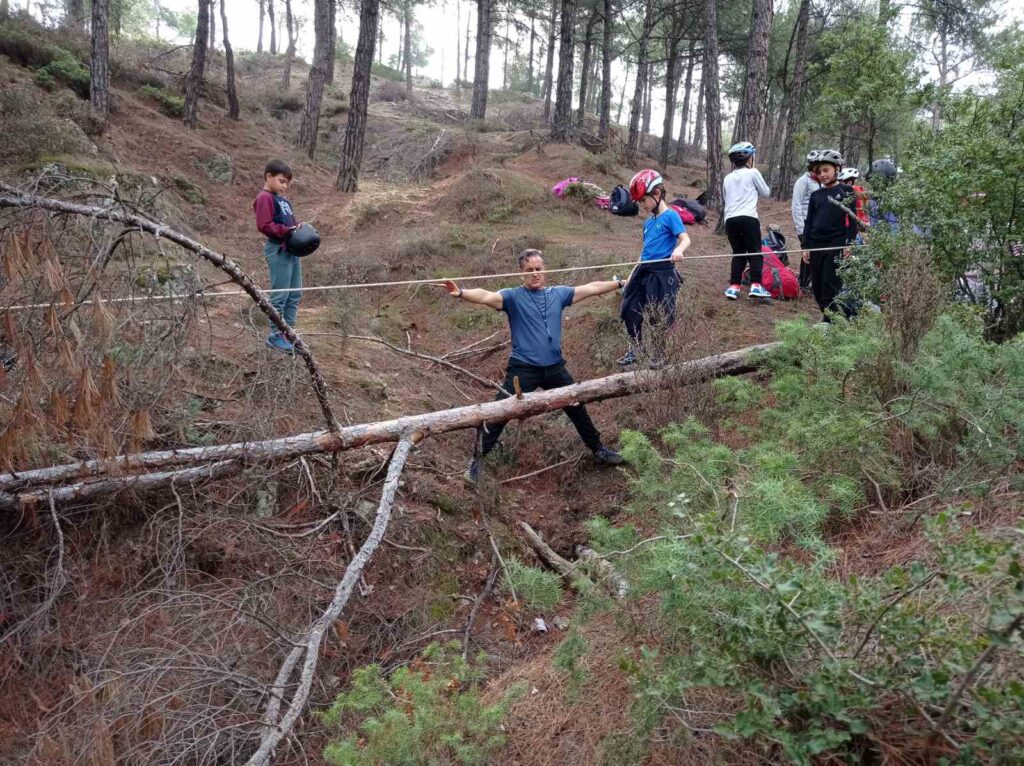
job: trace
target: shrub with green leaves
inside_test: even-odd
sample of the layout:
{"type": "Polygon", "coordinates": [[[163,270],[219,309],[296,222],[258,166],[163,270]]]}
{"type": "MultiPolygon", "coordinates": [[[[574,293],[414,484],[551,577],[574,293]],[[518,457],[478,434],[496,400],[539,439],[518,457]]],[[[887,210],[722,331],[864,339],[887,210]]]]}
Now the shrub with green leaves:
{"type": "Polygon", "coordinates": [[[154,100],[158,103],[162,113],[169,117],[180,117],[183,115],[184,103],[183,97],[173,93],[165,88],[151,85],[144,85],[138,90],[142,95],[154,100]]]}
{"type": "Polygon", "coordinates": [[[508,559],[505,568],[505,588],[511,592],[530,610],[549,611],[558,605],[563,595],[561,580],[557,574],[526,565],[515,559],[508,559]]]}
{"type": "Polygon", "coordinates": [[[504,744],[501,722],[509,707],[523,691],[518,686],[510,690],[495,705],[483,705],[478,687],[483,677],[483,656],[472,663],[462,658],[458,643],[445,645],[433,644],[424,651],[422,658],[386,677],[379,665],[369,665],[355,671],[349,690],[341,694],[322,718],[328,725],[355,732],[327,746],[323,755],[328,762],[337,766],[419,766],[449,764],[480,766],[494,762],[494,757],[504,744]]]}
{"type": "MultiPolygon", "coordinates": [[[[772,375],[767,383],[733,379],[717,384],[723,405],[742,413],[761,409],[756,427],[726,424],[746,437],[743,449],[716,443],[708,430],[693,421],[664,430],[660,445],[641,433],[623,434],[623,452],[637,473],[632,488],[633,519],[661,529],[653,537],[600,518],[588,523],[592,544],[628,581],[633,602],[655,593],[661,603],[650,630],[636,633],[658,639],[626,647],[621,664],[634,681],[633,730],[615,733],[615,748],[626,742],[635,751],[653,735],[686,738],[690,728],[713,731],[723,738],[742,739],[772,762],[883,762],[887,754],[907,749],[932,752],[933,763],[1015,763],[1024,760],[1024,527],[984,533],[962,526],[961,518],[971,518],[975,495],[998,490],[1001,504],[1020,504],[1024,378],[1024,344],[986,342],[979,322],[943,314],[901,363],[883,316],[874,315],[824,331],[792,323],[778,326],[783,345],[765,362],[772,375]],[[862,576],[837,577],[837,552],[827,544],[827,525],[873,507],[912,528],[931,503],[945,509],[925,516],[927,548],[909,563],[862,576]],[[711,692],[720,702],[713,713],[690,713],[689,696],[711,692]],[[786,539],[800,543],[796,556],[779,552],[786,539]]],[[[575,634],[557,659],[576,685],[586,648],[575,634]]],[[[583,602],[583,615],[605,608],[636,620],[636,610],[594,593],[583,602]]]]}

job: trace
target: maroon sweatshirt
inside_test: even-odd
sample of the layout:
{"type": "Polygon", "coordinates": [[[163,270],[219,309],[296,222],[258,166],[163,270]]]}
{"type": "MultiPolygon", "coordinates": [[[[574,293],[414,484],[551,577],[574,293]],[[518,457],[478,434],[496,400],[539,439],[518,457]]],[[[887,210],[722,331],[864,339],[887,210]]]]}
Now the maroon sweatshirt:
{"type": "Polygon", "coordinates": [[[299,224],[287,199],[280,195],[274,194],[265,189],[260,191],[253,204],[256,220],[256,228],[269,239],[274,242],[283,243],[287,238],[291,229],[299,224]]]}

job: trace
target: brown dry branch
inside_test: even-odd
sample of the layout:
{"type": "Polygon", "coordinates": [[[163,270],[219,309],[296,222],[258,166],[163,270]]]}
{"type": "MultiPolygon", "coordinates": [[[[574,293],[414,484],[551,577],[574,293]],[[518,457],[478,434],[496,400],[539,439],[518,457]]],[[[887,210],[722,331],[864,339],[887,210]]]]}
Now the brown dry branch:
{"type": "MultiPolygon", "coordinates": [[[[413,444],[422,438],[422,433],[401,436],[392,456],[372,529],[356,556],[350,563],[336,588],[333,599],[306,634],[304,652],[305,658],[300,674],[300,681],[281,720],[276,720],[276,711],[281,703],[279,698],[273,698],[275,714],[267,717],[260,747],[246,762],[246,766],[261,766],[268,763],[281,740],[288,736],[304,709],[312,688],[324,636],[343,611],[362,572],[383,540],[389,521],[400,477],[413,444]]],[[[281,688],[289,679],[292,671],[284,668],[294,668],[298,660],[294,651],[287,656],[275,682],[275,688],[281,688]]]]}
{"type": "Polygon", "coordinates": [[[236,264],[229,258],[208,248],[189,237],[156,221],[123,210],[71,203],[62,200],[25,194],[6,184],[0,182],[0,207],[35,208],[63,214],[83,216],[123,224],[148,233],[159,239],[167,239],[212,264],[229,275],[233,281],[240,286],[274,325],[294,346],[296,351],[303,360],[311,377],[315,394],[330,432],[337,432],[339,425],[333,413],[328,397],[326,384],[317,362],[298,334],[286,323],[252,279],[236,264]]]}
{"type": "Polygon", "coordinates": [[[520,419],[578,404],[673,388],[714,377],[740,375],[756,369],[758,357],[779,345],[772,342],[698,359],[659,369],[615,374],[556,389],[469,406],[340,428],[336,433],[318,431],[269,440],[124,455],[105,460],[94,460],[21,472],[0,473],[0,507],[15,508],[51,495],[58,504],[82,501],[127,490],[154,489],[176,483],[202,481],[237,474],[245,465],[278,463],[311,454],[342,451],[373,444],[398,441],[408,432],[420,433],[425,436],[476,427],[484,423],[520,419]],[[176,469],[150,473],[158,469],[176,469]]]}

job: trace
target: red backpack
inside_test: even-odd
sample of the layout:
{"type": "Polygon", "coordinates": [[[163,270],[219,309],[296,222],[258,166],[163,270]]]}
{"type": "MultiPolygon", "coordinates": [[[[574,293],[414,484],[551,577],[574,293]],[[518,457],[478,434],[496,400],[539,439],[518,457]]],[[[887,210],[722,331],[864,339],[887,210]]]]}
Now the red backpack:
{"type": "Polygon", "coordinates": [[[695,225],[696,220],[693,214],[689,209],[673,203],[668,206],[671,209],[678,213],[684,225],[695,225]]]}
{"type": "MultiPolygon", "coordinates": [[[[799,297],[800,293],[799,281],[796,275],[785,265],[781,261],[776,253],[768,247],[762,246],[763,261],[762,278],[761,285],[770,293],[772,298],[777,300],[781,299],[790,300],[799,297]]],[[[743,284],[749,284],[749,268],[743,274],[743,284]]]]}

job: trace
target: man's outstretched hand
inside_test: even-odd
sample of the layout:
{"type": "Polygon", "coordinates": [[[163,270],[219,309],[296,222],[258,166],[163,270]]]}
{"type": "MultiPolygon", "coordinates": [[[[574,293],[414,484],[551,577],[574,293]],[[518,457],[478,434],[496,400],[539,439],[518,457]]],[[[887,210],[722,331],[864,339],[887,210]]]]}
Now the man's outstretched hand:
{"type": "Polygon", "coordinates": [[[461,293],[461,290],[455,282],[451,280],[446,280],[438,286],[447,291],[452,297],[459,297],[461,293]]]}

